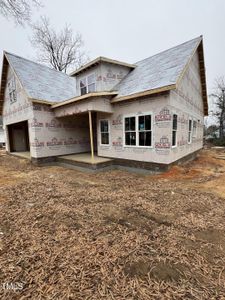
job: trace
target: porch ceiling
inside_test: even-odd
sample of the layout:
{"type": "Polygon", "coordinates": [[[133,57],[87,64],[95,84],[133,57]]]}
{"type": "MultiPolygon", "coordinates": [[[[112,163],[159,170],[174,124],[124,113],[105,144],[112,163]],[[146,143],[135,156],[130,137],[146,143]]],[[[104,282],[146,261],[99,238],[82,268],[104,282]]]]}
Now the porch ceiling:
{"type": "Polygon", "coordinates": [[[113,113],[114,109],[112,104],[111,103],[111,95],[113,95],[116,93],[108,92],[104,92],[98,93],[93,93],[81,96],[77,98],[71,99],[69,101],[62,103],[57,104],[50,106],[53,108],[56,117],[61,117],[82,114],[82,113],[86,113],[89,111],[93,111],[107,113],[113,113]]]}

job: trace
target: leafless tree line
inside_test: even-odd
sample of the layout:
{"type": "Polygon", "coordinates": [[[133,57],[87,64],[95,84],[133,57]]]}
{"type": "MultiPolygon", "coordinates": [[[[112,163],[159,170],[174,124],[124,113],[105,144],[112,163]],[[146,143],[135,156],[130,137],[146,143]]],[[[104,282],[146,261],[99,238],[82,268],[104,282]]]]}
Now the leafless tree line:
{"type": "Polygon", "coordinates": [[[56,32],[55,29],[50,26],[50,22],[46,17],[42,17],[40,21],[32,26],[33,30],[33,36],[31,40],[32,44],[38,51],[38,57],[40,61],[50,65],[55,69],[59,71],[67,72],[72,67],[77,68],[87,61],[87,57],[83,49],[83,41],[80,33],[74,34],[72,29],[69,25],[65,25],[65,26],[60,32],[56,32]]]}
{"type": "Polygon", "coordinates": [[[42,6],[40,0],[0,0],[0,13],[4,16],[8,18],[12,18],[18,24],[22,25],[26,22],[30,21],[30,19],[33,7],[38,7],[42,6]]]}
{"type": "MultiPolygon", "coordinates": [[[[59,71],[67,72],[72,68],[76,69],[87,62],[88,58],[84,50],[84,43],[81,34],[77,33],[75,35],[70,25],[65,25],[63,29],[58,32],[50,25],[50,20],[46,17],[41,17],[38,23],[31,24],[32,32],[31,44],[36,49],[38,60],[46,64],[59,71]]],[[[30,22],[32,11],[34,7],[41,7],[42,4],[41,0],[0,0],[0,14],[8,18],[12,18],[16,24],[23,25],[30,22]]]]}
{"type": "Polygon", "coordinates": [[[218,122],[219,136],[221,139],[225,138],[225,81],[224,77],[218,77],[215,81],[215,85],[213,93],[210,95],[211,97],[214,101],[215,108],[213,111],[213,116],[215,116],[218,122]]]}

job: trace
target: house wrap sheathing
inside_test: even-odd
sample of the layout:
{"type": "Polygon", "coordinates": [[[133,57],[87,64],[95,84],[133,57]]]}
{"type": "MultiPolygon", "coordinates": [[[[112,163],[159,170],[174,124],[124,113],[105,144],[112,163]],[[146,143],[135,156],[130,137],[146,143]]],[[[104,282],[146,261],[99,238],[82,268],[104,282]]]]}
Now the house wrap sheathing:
{"type": "Polygon", "coordinates": [[[0,101],[0,110],[3,115],[3,124],[5,131],[6,148],[8,152],[30,151],[31,160],[36,162],[47,160],[55,160],[58,156],[77,153],[90,152],[95,155],[112,158],[119,164],[142,167],[156,165],[165,166],[190,156],[203,147],[203,120],[208,108],[207,101],[203,45],[202,36],[148,58],[134,64],[129,64],[102,57],[97,58],[69,75],[57,71],[4,51],[0,101]]]}

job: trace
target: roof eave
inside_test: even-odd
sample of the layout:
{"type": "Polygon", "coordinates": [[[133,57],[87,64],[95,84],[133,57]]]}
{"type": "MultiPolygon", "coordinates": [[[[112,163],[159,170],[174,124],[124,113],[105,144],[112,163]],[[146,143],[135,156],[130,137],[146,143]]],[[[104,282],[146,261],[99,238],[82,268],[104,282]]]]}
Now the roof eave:
{"type": "Polygon", "coordinates": [[[28,99],[33,103],[43,104],[50,105],[56,104],[59,102],[51,102],[47,100],[42,99],[38,99],[32,98],[29,97],[28,99]]]}
{"type": "Polygon", "coordinates": [[[205,71],[204,55],[203,42],[203,37],[201,36],[199,40],[199,42],[194,49],[192,54],[177,80],[176,84],[178,87],[185,73],[189,66],[194,55],[197,50],[199,55],[200,73],[202,89],[202,93],[204,109],[204,115],[207,116],[208,114],[208,108],[207,93],[207,89],[205,71]]]}
{"type": "Polygon", "coordinates": [[[98,97],[105,97],[103,96],[111,97],[115,96],[119,93],[115,92],[95,92],[91,93],[88,93],[84,95],[72,98],[59,103],[52,104],[52,107],[53,109],[58,107],[70,104],[76,102],[89,99],[89,98],[98,97]]]}
{"type": "Polygon", "coordinates": [[[91,61],[78,69],[77,70],[70,73],[69,76],[72,76],[77,75],[98,64],[102,62],[114,64],[123,66],[127,67],[131,69],[133,69],[137,66],[135,64],[131,64],[116,60],[115,60],[100,56],[100,57],[97,58],[91,61]]]}
{"type": "Polygon", "coordinates": [[[5,91],[6,81],[7,71],[7,67],[9,64],[7,60],[4,51],[3,53],[3,59],[1,75],[1,80],[0,85],[1,83],[0,90],[0,115],[2,115],[3,109],[4,99],[5,91]]]}
{"type": "Polygon", "coordinates": [[[117,103],[123,101],[132,100],[136,98],[144,97],[150,95],[157,94],[168,91],[175,89],[176,89],[176,84],[172,84],[170,85],[153,89],[141,92],[135,93],[130,95],[118,97],[116,97],[113,99],[111,101],[112,105],[114,103],[117,103]]]}

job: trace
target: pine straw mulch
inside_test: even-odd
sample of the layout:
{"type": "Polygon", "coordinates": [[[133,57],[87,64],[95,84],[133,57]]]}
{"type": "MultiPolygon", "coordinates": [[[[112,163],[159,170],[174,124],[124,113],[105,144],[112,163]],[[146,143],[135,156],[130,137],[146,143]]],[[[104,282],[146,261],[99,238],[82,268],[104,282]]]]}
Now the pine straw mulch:
{"type": "Polygon", "coordinates": [[[115,170],[106,173],[88,174],[56,167],[33,168],[28,164],[15,162],[22,161],[11,157],[0,157],[1,168],[7,170],[6,175],[10,177],[10,171],[25,174],[21,182],[0,186],[1,197],[0,205],[0,299],[7,299],[119,299],[225,299],[225,200],[211,193],[181,186],[178,180],[174,182],[160,178],[151,180],[152,176],[142,176],[115,170]],[[13,283],[23,283],[23,290],[8,290],[1,287],[4,282],[13,283]]]}

